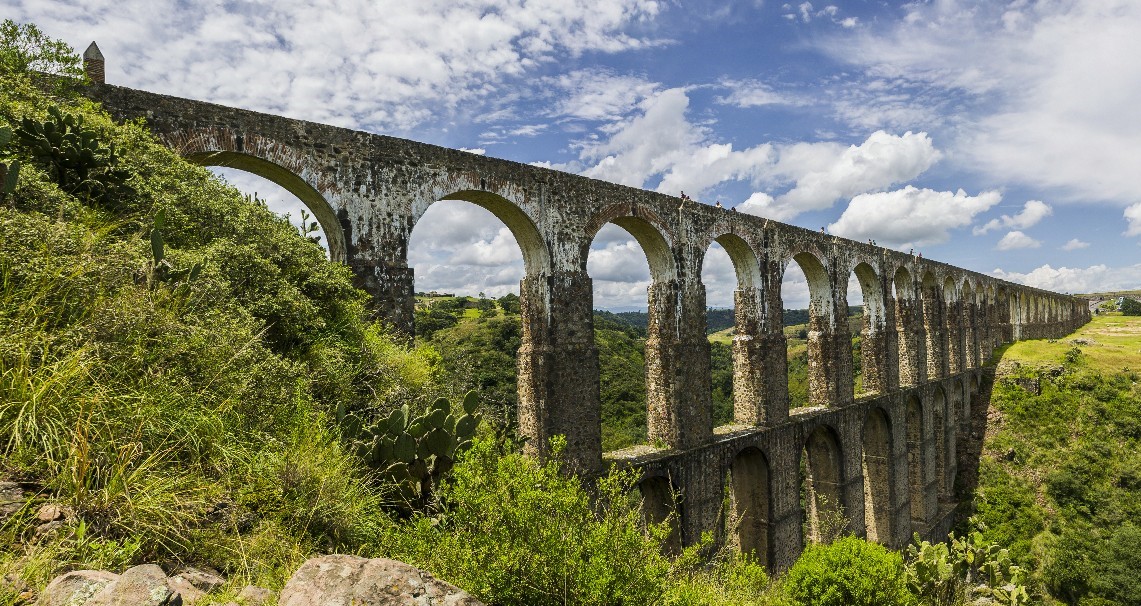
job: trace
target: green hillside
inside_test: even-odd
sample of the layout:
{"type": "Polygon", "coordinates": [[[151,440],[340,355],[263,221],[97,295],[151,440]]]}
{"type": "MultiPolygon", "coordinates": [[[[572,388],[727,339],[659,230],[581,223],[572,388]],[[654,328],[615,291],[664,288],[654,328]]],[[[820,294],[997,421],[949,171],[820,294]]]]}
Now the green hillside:
{"type": "Polygon", "coordinates": [[[991,399],[973,521],[989,539],[1010,547],[1016,560],[1034,572],[1035,587],[1044,603],[1141,605],[1141,384],[1141,318],[1116,315],[1096,316],[1091,323],[1064,339],[1027,341],[1008,346],[998,359],[998,375],[991,399]]]}

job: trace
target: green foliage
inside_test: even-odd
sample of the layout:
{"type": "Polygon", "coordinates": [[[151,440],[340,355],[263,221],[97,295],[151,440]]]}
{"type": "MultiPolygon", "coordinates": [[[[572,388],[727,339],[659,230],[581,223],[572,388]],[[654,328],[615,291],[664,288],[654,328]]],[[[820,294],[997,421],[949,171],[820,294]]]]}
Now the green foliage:
{"type": "Polygon", "coordinates": [[[56,182],[66,193],[108,206],[113,204],[129,174],[118,167],[120,157],[113,142],[105,143],[104,138],[99,132],[86,126],[84,115],[65,113],[53,105],[48,108],[49,119],[41,121],[28,117],[24,118],[15,133],[22,145],[29,150],[34,161],[47,168],[56,182]]]}
{"type": "MultiPolygon", "coordinates": [[[[392,556],[418,565],[462,587],[490,604],[535,606],[573,604],[651,604],[658,600],[674,565],[662,553],[663,542],[670,529],[665,525],[644,528],[637,502],[629,497],[637,478],[630,472],[617,472],[601,479],[593,497],[578,480],[563,473],[557,456],[544,465],[517,453],[502,453],[491,440],[478,439],[453,471],[453,480],[439,492],[446,509],[431,518],[421,516],[391,539],[395,545],[392,556]]],[[[556,438],[551,448],[560,453],[563,442],[556,438]]]]}
{"type": "MultiPolygon", "coordinates": [[[[13,160],[7,163],[0,163],[0,202],[2,202],[14,191],[18,182],[19,174],[21,166],[19,160],[13,160]]],[[[13,132],[8,125],[0,125],[0,154],[8,146],[12,139],[13,132]]]]}
{"type": "Polygon", "coordinates": [[[62,41],[49,38],[34,24],[18,24],[6,18],[0,25],[0,77],[29,74],[34,72],[54,76],[68,76],[74,78],[83,78],[84,74],[81,61],[72,48],[62,41]]]}
{"type": "Polygon", "coordinates": [[[148,273],[148,284],[152,289],[160,283],[165,283],[173,286],[184,280],[188,283],[195,281],[202,270],[202,262],[197,262],[189,267],[176,270],[165,257],[165,241],[162,234],[162,230],[165,223],[165,211],[160,209],[154,218],[154,224],[151,230],[149,239],[152,257],[148,273]]]}
{"type": "Polygon", "coordinates": [[[1126,297],[1121,304],[1121,311],[1123,315],[1130,316],[1141,316],[1141,301],[1126,297]]]}
{"type": "Polygon", "coordinates": [[[339,420],[343,436],[351,445],[352,450],[370,467],[379,472],[381,478],[391,484],[398,508],[403,514],[424,510],[431,502],[434,491],[453,467],[456,457],[470,447],[483,415],[477,412],[479,402],[476,393],[470,390],[464,398],[459,416],[453,415],[451,403],[445,398],[438,398],[423,415],[413,416],[408,405],[395,409],[385,418],[376,418],[368,426],[354,413],[339,412],[339,420]]]}
{"type": "Polygon", "coordinates": [[[798,603],[813,606],[886,606],[912,603],[907,589],[902,558],[898,552],[892,552],[881,546],[849,535],[826,545],[809,545],[787,574],[784,581],[789,596],[798,603]]]}
{"type": "Polygon", "coordinates": [[[733,378],[734,374],[732,346],[724,343],[716,342],[711,342],[710,345],[713,412],[715,426],[730,423],[734,421],[733,378]]]}
{"type": "MultiPolygon", "coordinates": [[[[1132,551],[1119,546],[1135,538],[1141,523],[1141,399],[1134,372],[1106,370],[1106,359],[1114,360],[1118,369],[1121,346],[1109,339],[1124,339],[1140,331],[1135,322],[1119,316],[1096,320],[1080,349],[1065,341],[1049,347],[1053,357],[1042,363],[1048,371],[1022,361],[1023,366],[1006,374],[1036,379],[1042,388],[1038,396],[1019,387],[1012,380],[996,380],[991,401],[999,420],[985,445],[972,520],[986,543],[999,543],[1008,549],[1011,560],[1025,571],[1025,583],[1031,595],[1047,595],[1068,604],[1102,603],[1128,604],[1141,591],[1135,579],[1141,578],[1141,562],[1132,551]]],[[[1045,341],[1013,349],[1044,359],[1045,341]]]]}
{"type": "Polygon", "coordinates": [[[933,544],[920,540],[916,533],[913,544],[907,547],[907,586],[923,605],[952,606],[984,599],[996,604],[1015,606],[1029,604],[1030,597],[1023,583],[1024,577],[1023,571],[1011,562],[1008,551],[995,544],[985,544],[980,533],[975,532],[965,537],[949,536],[949,542],[933,544]]]}
{"type": "Polygon", "coordinates": [[[24,544],[34,525],[30,511],[12,518],[0,531],[0,574],[13,573],[39,587],[62,569],[126,565],[149,561],[195,561],[252,582],[279,583],[313,551],[357,551],[378,543],[379,529],[391,523],[381,509],[383,494],[367,479],[371,473],[342,445],[332,420],[338,405],[370,415],[386,414],[404,403],[419,409],[439,394],[439,357],[431,349],[406,347],[369,322],[348,268],[327,262],[324,252],[282,219],[161,146],[140,124],[116,125],[90,102],[48,96],[19,74],[0,74],[0,124],[25,124],[33,139],[53,133],[73,134],[56,156],[37,158],[25,142],[0,149],[5,163],[22,162],[19,184],[0,209],[0,474],[33,484],[78,514],[55,538],[24,544]],[[77,154],[91,181],[121,170],[132,187],[88,188],[66,158],[77,154]]]}

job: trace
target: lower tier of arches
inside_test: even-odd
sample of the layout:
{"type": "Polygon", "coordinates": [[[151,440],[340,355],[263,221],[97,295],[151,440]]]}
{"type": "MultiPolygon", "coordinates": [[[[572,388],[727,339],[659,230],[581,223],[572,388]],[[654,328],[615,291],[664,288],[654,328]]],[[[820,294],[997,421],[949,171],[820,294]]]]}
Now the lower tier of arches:
{"type": "Polygon", "coordinates": [[[807,543],[848,531],[894,548],[907,544],[915,533],[935,541],[945,537],[952,524],[960,494],[968,494],[961,468],[972,464],[964,456],[974,415],[984,414],[987,404],[982,398],[993,380],[993,369],[974,369],[946,378],[868,398],[840,408],[818,408],[792,414],[786,422],[772,427],[721,426],[710,444],[687,450],[643,448],[607,454],[607,464],[638,469],[642,474],[642,498],[652,520],[666,519],[672,511],[676,525],[674,549],[697,542],[705,532],[711,532],[718,540],[750,553],[772,570],[783,570],[793,563],[807,543]]]}

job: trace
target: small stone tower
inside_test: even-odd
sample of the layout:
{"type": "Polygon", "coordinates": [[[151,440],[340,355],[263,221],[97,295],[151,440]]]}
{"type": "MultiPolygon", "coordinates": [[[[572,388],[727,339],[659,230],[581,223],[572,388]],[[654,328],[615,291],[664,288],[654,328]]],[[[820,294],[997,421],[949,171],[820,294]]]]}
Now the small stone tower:
{"type": "Polygon", "coordinates": [[[84,67],[86,74],[91,81],[96,84],[105,84],[105,66],[104,57],[96,43],[93,41],[86,50],[83,55],[84,67]]]}

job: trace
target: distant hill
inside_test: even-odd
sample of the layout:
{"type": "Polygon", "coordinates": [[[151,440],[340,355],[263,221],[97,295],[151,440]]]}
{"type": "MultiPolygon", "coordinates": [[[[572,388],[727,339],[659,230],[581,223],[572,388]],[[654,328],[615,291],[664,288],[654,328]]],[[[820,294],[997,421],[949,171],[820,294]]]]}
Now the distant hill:
{"type": "MultiPolygon", "coordinates": [[[[595,322],[602,320],[628,326],[638,329],[644,334],[648,325],[648,313],[640,311],[614,312],[595,310],[595,322]]],[[[708,308],[706,318],[707,326],[706,333],[711,334],[725,330],[735,325],[734,310],[730,308],[708,308]]],[[[783,313],[783,325],[787,327],[808,323],[809,318],[808,309],[786,309],[783,313]]],[[[849,306],[849,317],[862,313],[863,306],[849,306]]]]}

